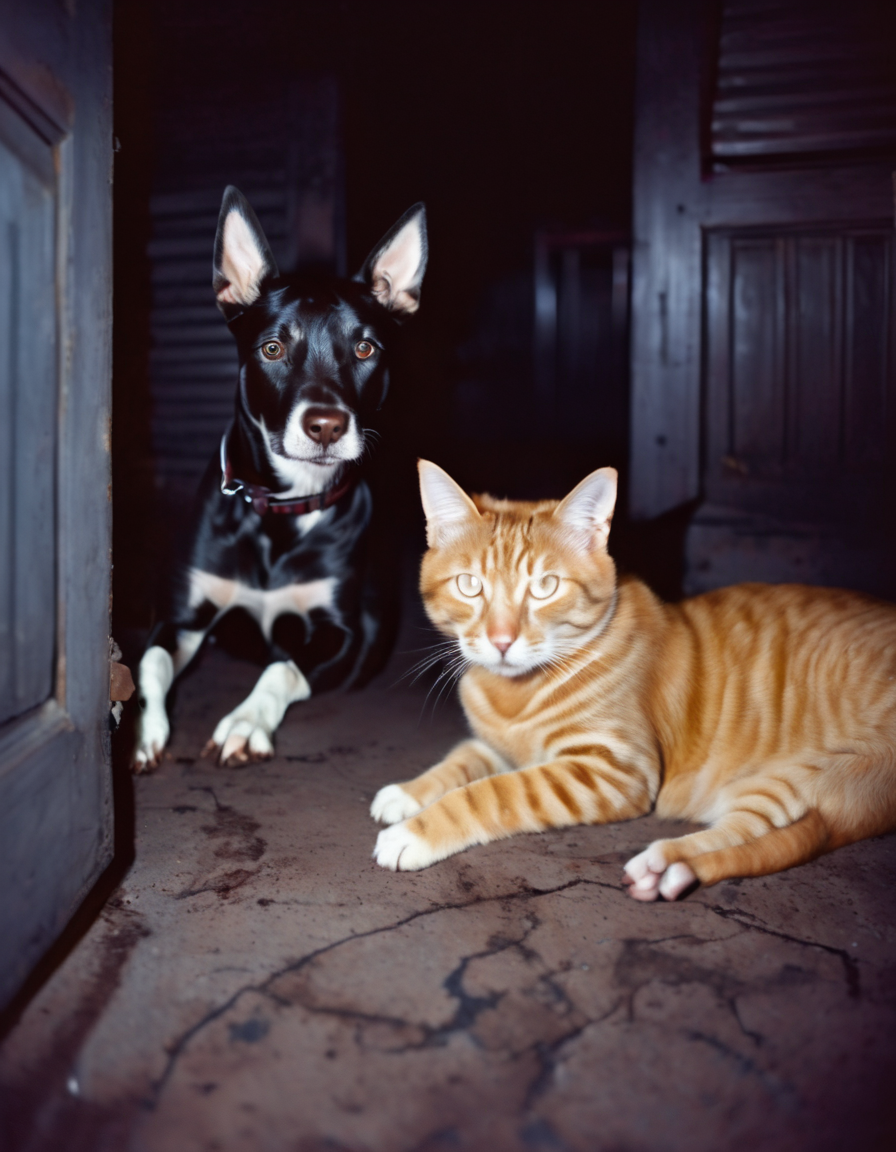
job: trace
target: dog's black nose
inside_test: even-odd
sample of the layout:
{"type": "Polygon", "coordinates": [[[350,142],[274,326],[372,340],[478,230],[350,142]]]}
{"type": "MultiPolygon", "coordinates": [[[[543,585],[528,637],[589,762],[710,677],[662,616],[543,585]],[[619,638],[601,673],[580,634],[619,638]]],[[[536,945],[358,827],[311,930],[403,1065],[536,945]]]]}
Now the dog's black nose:
{"type": "Polygon", "coordinates": [[[325,450],[343,436],[347,428],[349,418],[347,413],[341,410],[333,408],[309,408],[304,414],[302,420],[302,426],[305,433],[310,439],[322,445],[325,450]]]}

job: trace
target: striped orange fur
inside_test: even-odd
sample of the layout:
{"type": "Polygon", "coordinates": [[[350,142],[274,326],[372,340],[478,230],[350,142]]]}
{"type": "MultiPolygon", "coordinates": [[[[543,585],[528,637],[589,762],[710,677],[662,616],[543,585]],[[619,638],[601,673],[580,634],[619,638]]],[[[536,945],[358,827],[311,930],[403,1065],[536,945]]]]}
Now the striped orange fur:
{"type": "Polygon", "coordinates": [[[805,586],[748,584],[722,589],[676,604],[662,604],[640,580],[618,579],[606,546],[617,489],[612,468],[592,473],[562,502],[521,503],[467,496],[441,468],[421,460],[420,471],[429,547],[422,564],[420,586],[426,609],[435,626],[457,643],[468,665],[459,692],[474,738],[460,744],[442,762],[412,781],[386,786],[375,797],[371,815],[391,825],[378,836],[375,858],[387,868],[419,869],[469,846],[523,832],[628,819],[649,813],[706,824],[699,832],[655,842],[626,864],[624,879],[635,899],[675,898],[695,883],[778,872],[838,846],[896,828],[896,607],[855,593],[805,586]]]}

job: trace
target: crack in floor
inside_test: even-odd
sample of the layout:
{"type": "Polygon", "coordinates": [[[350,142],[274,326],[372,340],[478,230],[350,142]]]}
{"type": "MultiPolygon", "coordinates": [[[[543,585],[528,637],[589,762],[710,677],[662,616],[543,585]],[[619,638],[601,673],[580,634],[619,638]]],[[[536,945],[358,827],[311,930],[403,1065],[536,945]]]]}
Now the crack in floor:
{"type": "Polygon", "coordinates": [[[725,920],[733,921],[748,930],[756,931],[803,947],[817,949],[838,957],[843,965],[848,995],[854,999],[861,999],[861,990],[858,960],[842,948],[799,937],[769,927],[751,913],[735,909],[727,909],[717,905],[712,905],[700,902],[702,907],[725,920]]]}
{"type": "MultiPolygon", "coordinates": [[[[529,935],[541,925],[537,918],[519,938],[494,937],[488,948],[461,958],[460,963],[442,980],[442,986],[457,1003],[454,1015],[446,1023],[434,1026],[401,1018],[363,1012],[359,1010],[314,1004],[297,997],[290,999],[268,992],[283,1007],[300,1006],[310,1013],[352,1020],[360,1024],[383,1024],[407,1031],[422,1033],[422,1039],[387,1048],[375,1047],[376,1051],[396,1055],[444,1045],[452,1034],[461,1031],[469,1032],[482,1012],[496,1007],[507,993],[503,992],[482,996],[473,996],[464,988],[463,981],[469,964],[477,960],[490,958],[514,948],[524,949],[529,935]]],[[[472,1042],[479,1048],[481,1044],[475,1035],[471,1035],[472,1042]]],[[[356,1042],[361,1049],[365,1048],[356,1035],[356,1042]]]]}
{"type": "Polygon", "coordinates": [[[532,1051],[540,1065],[538,1073],[528,1086],[524,1095],[523,1111],[531,1111],[539,1097],[548,1091],[555,1072],[562,1059],[558,1054],[565,1045],[577,1039],[589,1028],[600,1024],[611,1018],[624,1002],[625,997],[619,997],[607,1011],[599,1016],[585,1019],[583,1022],[549,1043],[538,1041],[528,1047],[527,1051],[532,1051]]]}
{"type": "Polygon", "coordinates": [[[727,1059],[733,1062],[741,1074],[753,1077],[763,1086],[776,1101],[790,1111],[795,1110],[800,1103],[795,1089],[773,1073],[759,1067],[755,1061],[732,1048],[717,1037],[697,1030],[687,1029],[681,1033],[689,1040],[707,1045],[727,1059]]]}
{"type": "MultiPolygon", "coordinates": [[[[435,903],[390,924],[339,938],[268,974],[262,981],[247,984],[234,991],[224,1002],[209,1011],[166,1048],[167,1060],[161,1075],[152,1084],[144,1106],[154,1110],[183,1053],[198,1034],[233,1008],[243,996],[254,993],[285,1006],[299,1005],[310,1011],[371,1024],[422,1031],[423,1039],[388,1051],[397,1053],[443,1043],[451,1033],[468,1029],[483,1010],[496,1007],[504,993],[473,997],[462,987],[468,965],[473,961],[524,945],[534,925],[522,937],[500,941],[500,945],[463,958],[442,983],[445,990],[459,1002],[450,1022],[433,1028],[396,1017],[334,1007],[322,1007],[278,996],[272,985],[284,976],[297,973],[317,959],[349,943],[396,931],[422,918],[445,912],[469,909],[488,904],[534,899],[560,894],[582,886],[606,888],[618,892],[618,885],[578,876],[561,885],[541,889],[530,885],[507,892],[451,903],[435,903]]],[[[707,911],[746,930],[758,931],[799,946],[818,949],[838,957],[843,962],[849,996],[859,996],[858,963],[843,949],[800,938],[759,923],[749,914],[696,901],[707,911]]],[[[526,1093],[527,1107],[547,1090],[549,1080],[559,1061],[556,1054],[590,1027],[609,1019],[625,1001],[631,1003],[632,995],[619,997],[608,1012],[586,1019],[549,1044],[539,1040],[528,1046],[542,1066],[526,1093]]],[[[723,996],[744,1035],[759,1043],[762,1038],[744,1028],[737,1010],[735,997],[723,996]]],[[[687,932],[638,942],[639,946],[652,945],[685,938],[707,942],[687,932]]],[[[575,1004],[572,1011],[581,1011],[575,1004]]],[[[750,1060],[738,1054],[740,1060],[750,1060]]]]}
{"type": "Polygon", "coordinates": [[[419,910],[396,922],[360,933],[354,933],[312,951],[299,959],[272,972],[260,983],[247,984],[238,989],[219,1006],[211,1010],[166,1048],[168,1059],[160,1077],[152,1083],[149,1098],[143,1102],[150,1109],[155,1107],[174,1070],[177,1062],[193,1038],[205,1028],[226,1013],[245,995],[253,993],[268,997],[271,984],[284,976],[300,971],[314,960],[348,943],[380,935],[397,930],[419,919],[443,912],[469,908],[502,901],[526,900],[550,895],[583,885],[590,885],[618,890],[616,886],[579,877],[553,888],[541,889],[530,886],[510,892],[455,903],[439,904],[419,910]]]}

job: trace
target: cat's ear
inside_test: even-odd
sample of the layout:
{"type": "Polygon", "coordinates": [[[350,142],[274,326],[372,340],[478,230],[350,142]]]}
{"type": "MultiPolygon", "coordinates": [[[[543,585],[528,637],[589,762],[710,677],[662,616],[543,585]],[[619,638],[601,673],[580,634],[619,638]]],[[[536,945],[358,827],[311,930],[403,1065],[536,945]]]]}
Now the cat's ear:
{"type": "Polygon", "coordinates": [[[219,216],[214,250],[213,271],[213,286],[218,306],[228,321],[235,318],[258,298],[261,284],[265,279],[278,276],[278,269],[266,238],[254,212],[245,197],[233,186],[228,186],[225,191],[219,216]]]}
{"type": "Polygon", "coordinates": [[[566,527],[572,540],[587,552],[597,548],[606,549],[617,493],[617,472],[614,468],[606,467],[593,472],[578,484],[554,510],[553,517],[566,527]]]}
{"type": "Polygon", "coordinates": [[[418,463],[421,497],[427,524],[427,543],[431,549],[447,543],[465,528],[480,521],[480,514],[473,503],[463,490],[443,469],[428,461],[420,459],[418,463]]]}
{"type": "Polygon", "coordinates": [[[386,308],[398,314],[411,314],[419,308],[420,290],[428,256],[428,246],[425,207],[422,202],[412,206],[383,238],[370,254],[355,279],[363,281],[369,285],[375,298],[386,308]]]}

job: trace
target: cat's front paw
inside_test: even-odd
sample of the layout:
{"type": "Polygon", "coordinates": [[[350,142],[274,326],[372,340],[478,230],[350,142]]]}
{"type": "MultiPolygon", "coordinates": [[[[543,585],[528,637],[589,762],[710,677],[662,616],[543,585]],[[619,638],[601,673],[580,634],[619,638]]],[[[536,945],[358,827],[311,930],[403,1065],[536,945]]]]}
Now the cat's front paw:
{"type": "Polygon", "coordinates": [[[655,901],[659,896],[668,901],[674,901],[683,893],[697,883],[697,877],[689,866],[680,861],[667,866],[661,843],[654,843],[643,852],[629,860],[624,868],[623,883],[628,886],[630,895],[635,899],[644,902],[655,901]]]}
{"type": "Polygon", "coordinates": [[[414,816],[422,810],[422,806],[399,784],[390,784],[380,789],[375,796],[371,805],[370,813],[373,819],[389,825],[395,824],[414,816]]]}
{"type": "Polygon", "coordinates": [[[398,823],[381,831],[378,836],[373,854],[374,859],[379,866],[393,870],[417,870],[427,867],[436,861],[436,855],[424,839],[409,829],[406,823],[398,823]]]}

